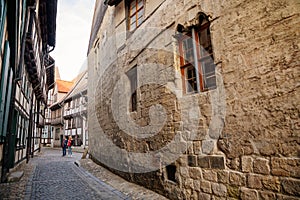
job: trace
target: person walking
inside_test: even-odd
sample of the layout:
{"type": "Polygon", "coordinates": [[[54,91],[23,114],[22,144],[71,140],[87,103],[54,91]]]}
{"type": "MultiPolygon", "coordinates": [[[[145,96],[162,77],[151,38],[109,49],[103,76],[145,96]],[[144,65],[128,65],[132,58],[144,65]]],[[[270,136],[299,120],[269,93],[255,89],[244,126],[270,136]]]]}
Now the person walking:
{"type": "Polygon", "coordinates": [[[67,144],[68,140],[66,136],[63,138],[62,145],[61,144],[62,148],[62,156],[64,157],[66,154],[67,144]]]}
{"type": "Polygon", "coordinates": [[[72,157],[72,136],[69,136],[69,138],[67,142],[68,150],[68,156],[72,157]]]}

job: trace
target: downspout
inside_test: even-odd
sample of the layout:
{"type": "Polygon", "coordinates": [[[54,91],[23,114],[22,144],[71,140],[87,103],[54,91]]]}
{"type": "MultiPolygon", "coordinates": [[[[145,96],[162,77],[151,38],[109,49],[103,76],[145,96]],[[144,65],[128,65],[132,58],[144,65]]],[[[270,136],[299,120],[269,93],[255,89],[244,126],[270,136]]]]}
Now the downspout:
{"type": "Polygon", "coordinates": [[[33,98],[34,92],[32,91],[31,95],[30,112],[29,121],[28,136],[27,148],[26,153],[26,163],[28,163],[30,158],[31,151],[31,147],[32,133],[32,115],[33,111],[32,113],[33,98]]]}
{"type": "MultiPolygon", "coordinates": [[[[36,108],[35,110],[36,106],[37,98],[35,98],[35,103],[33,108],[31,105],[32,112],[33,110],[32,121],[32,127],[31,125],[32,130],[31,133],[32,131],[31,136],[31,148],[30,146],[31,150],[30,152],[31,158],[33,158],[34,152],[34,141],[35,137],[34,136],[34,132],[35,128],[34,127],[36,126],[35,122],[36,118],[35,120],[36,108]]],[[[33,94],[34,96],[34,93],[33,94]]]]}

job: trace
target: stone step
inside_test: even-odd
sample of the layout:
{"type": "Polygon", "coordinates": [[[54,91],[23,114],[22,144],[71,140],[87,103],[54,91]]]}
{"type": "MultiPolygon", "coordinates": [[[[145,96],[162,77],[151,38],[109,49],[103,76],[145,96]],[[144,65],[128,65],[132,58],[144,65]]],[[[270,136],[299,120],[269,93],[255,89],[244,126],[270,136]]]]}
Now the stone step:
{"type": "Polygon", "coordinates": [[[24,172],[22,171],[18,171],[14,172],[11,172],[8,176],[8,180],[7,178],[8,182],[17,182],[21,179],[24,174],[24,172]]]}

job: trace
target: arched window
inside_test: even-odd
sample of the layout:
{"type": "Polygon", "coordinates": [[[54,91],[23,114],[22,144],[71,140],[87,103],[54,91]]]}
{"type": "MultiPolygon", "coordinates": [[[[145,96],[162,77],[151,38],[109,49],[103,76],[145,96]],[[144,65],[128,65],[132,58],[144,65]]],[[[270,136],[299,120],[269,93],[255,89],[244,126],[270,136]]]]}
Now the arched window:
{"type": "Polygon", "coordinates": [[[198,18],[199,24],[195,26],[188,28],[184,28],[181,24],[177,28],[178,32],[180,32],[180,36],[178,38],[179,43],[180,61],[181,73],[184,80],[183,85],[184,93],[188,94],[193,93],[201,92],[216,88],[215,63],[214,65],[213,51],[211,41],[210,27],[210,23],[206,15],[201,13],[198,18]]]}

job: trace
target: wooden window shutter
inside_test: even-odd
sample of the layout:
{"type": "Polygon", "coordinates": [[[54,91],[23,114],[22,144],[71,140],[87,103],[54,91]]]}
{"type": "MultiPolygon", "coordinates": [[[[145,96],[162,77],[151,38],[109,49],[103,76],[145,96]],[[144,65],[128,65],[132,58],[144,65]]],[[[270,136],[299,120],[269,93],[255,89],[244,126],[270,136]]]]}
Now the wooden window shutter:
{"type": "MultiPolygon", "coordinates": [[[[0,0],[0,48],[2,47],[3,37],[5,31],[4,30],[5,21],[6,19],[5,20],[6,14],[6,2],[4,0],[0,0]]],[[[1,51],[2,53],[2,48],[1,51]]]]}
{"type": "MultiPolygon", "coordinates": [[[[4,53],[3,57],[1,73],[0,88],[0,136],[6,137],[6,130],[7,124],[5,124],[6,114],[6,101],[9,93],[11,93],[11,91],[9,91],[7,87],[9,84],[9,79],[10,81],[9,74],[9,64],[10,52],[9,43],[7,40],[5,43],[4,49],[4,53]]],[[[9,107],[9,102],[8,105],[9,107]]],[[[8,112],[7,115],[9,114],[8,112]]]]}

